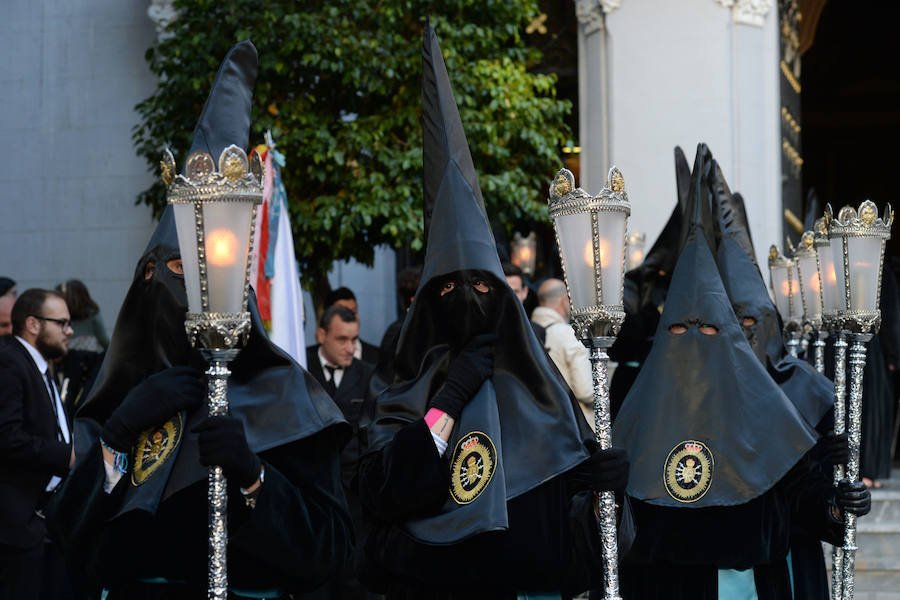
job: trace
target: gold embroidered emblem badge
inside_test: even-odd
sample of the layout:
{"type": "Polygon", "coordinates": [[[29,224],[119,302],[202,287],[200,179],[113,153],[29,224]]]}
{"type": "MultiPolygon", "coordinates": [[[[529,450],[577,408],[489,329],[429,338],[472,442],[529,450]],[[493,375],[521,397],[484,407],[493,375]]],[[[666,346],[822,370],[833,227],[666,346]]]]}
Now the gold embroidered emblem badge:
{"type": "Polygon", "coordinates": [[[671,450],[666,459],[664,467],[664,483],[667,493],[674,499],[680,502],[689,503],[699,500],[709,489],[713,477],[714,461],[712,453],[703,443],[691,439],[680,443],[671,450]]]}
{"type": "Polygon", "coordinates": [[[476,431],[467,434],[461,437],[456,446],[451,464],[451,481],[450,492],[454,501],[459,504],[467,504],[473,501],[486,489],[494,473],[496,465],[496,451],[492,441],[485,433],[476,431]]]}
{"type": "Polygon", "coordinates": [[[169,459],[180,442],[183,429],[183,420],[180,413],[159,427],[150,429],[141,433],[134,447],[132,478],[133,485],[138,486],[147,481],[151,475],[169,459]]]}

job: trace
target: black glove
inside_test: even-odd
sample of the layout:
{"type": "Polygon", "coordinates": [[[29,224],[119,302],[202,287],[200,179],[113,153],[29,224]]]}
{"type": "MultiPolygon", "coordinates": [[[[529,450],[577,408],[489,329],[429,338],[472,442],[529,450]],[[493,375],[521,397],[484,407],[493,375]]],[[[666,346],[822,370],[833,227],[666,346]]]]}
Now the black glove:
{"type": "Polygon", "coordinates": [[[493,368],[493,345],[497,339],[496,335],[490,334],[483,334],[473,337],[455,358],[451,361],[444,385],[432,400],[429,406],[439,409],[455,420],[458,420],[464,407],[476,394],[485,380],[491,375],[493,368]]]}
{"type": "Polygon", "coordinates": [[[839,435],[835,435],[834,431],[831,431],[821,438],[819,442],[823,458],[830,466],[841,465],[845,465],[849,460],[849,450],[848,437],[846,432],[839,435]]]}
{"type": "Polygon", "coordinates": [[[601,450],[598,444],[592,440],[588,443],[588,448],[591,453],[590,457],[567,473],[570,481],[581,489],[590,489],[596,491],[623,491],[627,485],[630,466],[626,451],[622,448],[615,447],[605,450],[601,450]]]}
{"type": "Polygon", "coordinates": [[[201,404],[204,396],[205,385],[201,371],[185,366],[169,368],[150,376],[130,390],[120,405],[115,409],[107,420],[101,432],[101,437],[106,444],[118,452],[128,452],[139,434],[150,427],[159,426],[181,410],[194,408],[201,404]]]}
{"type": "Polygon", "coordinates": [[[248,445],[241,420],[230,416],[215,416],[206,418],[190,430],[198,434],[199,456],[200,463],[206,466],[221,466],[229,480],[244,488],[252,486],[260,476],[261,461],[248,445]]]}
{"type": "Polygon", "coordinates": [[[839,509],[846,513],[850,513],[859,516],[863,516],[869,513],[871,509],[871,493],[862,481],[852,482],[842,480],[838,485],[835,495],[835,503],[839,509]]]}

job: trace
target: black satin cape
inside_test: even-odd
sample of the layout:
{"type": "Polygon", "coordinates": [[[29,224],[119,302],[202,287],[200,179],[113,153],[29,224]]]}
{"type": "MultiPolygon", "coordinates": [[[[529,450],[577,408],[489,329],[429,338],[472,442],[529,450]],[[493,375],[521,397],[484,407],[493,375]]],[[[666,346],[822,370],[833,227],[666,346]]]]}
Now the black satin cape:
{"type": "MultiPolygon", "coordinates": [[[[169,270],[165,262],[180,256],[173,212],[168,206],[137,266],[133,280],[119,313],[108,350],[95,384],[76,415],[76,456],[85,456],[107,418],[132,388],[151,375],[171,366],[189,365],[205,371],[205,361],[189,345],[184,326],[187,302],[183,276],[169,270]],[[150,262],[155,264],[151,278],[144,279],[145,269],[150,262]]],[[[232,373],[229,380],[228,397],[231,415],[241,418],[249,447],[257,453],[303,439],[332,426],[339,437],[349,436],[349,428],[340,411],[310,374],[267,338],[251,289],[250,301],[251,327],[248,343],[229,367],[232,373]]],[[[225,57],[195,131],[192,151],[201,147],[216,158],[231,143],[243,148],[248,144],[252,90],[256,75],[257,52],[249,40],[237,44],[225,57]]],[[[189,430],[207,414],[204,406],[190,415],[182,413],[183,431],[181,442],[168,460],[141,485],[130,485],[118,515],[137,509],[155,513],[160,502],[187,487],[207,478],[207,469],[199,463],[196,435],[189,430]]]]}
{"type": "Polygon", "coordinates": [[[693,172],[690,222],[692,230],[678,259],[652,349],[614,424],[613,443],[626,449],[632,462],[627,492],[631,497],[659,506],[694,508],[741,505],[769,491],[803,456],[816,442],[817,434],[779,388],[753,354],[738,323],[718,273],[713,255],[714,244],[704,229],[711,220],[708,182],[712,159],[704,145],[700,145],[693,172]],[[670,497],[664,486],[664,468],[669,453],[678,445],[691,439],[707,445],[715,461],[708,492],[689,504],[670,497]],[[719,331],[714,335],[705,335],[698,330],[700,325],[714,325],[719,331]],[[670,325],[685,324],[687,331],[679,335],[670,332],[670,325]]]}
{"type": "Polygon", "coordinates": [[[714,169],[713,193],[718,212],[722,238],[719,244],[716,257],[719,272],[735,314],[754,353],[785,394],[795,405],[809,425],[817,428],[833,406],[834,398],[833,384],[804,360],[790,355],[784,347],[780,320],[758,267],[754,261],[753,247],[742,202],[731,194],[717,163],[714,169]],[[752,325],[743,325],[744,318],[751,318],[756,322],[752,325]]]}
{"type": "Polygon", "coordinates": [[[440,278],[461,271],[478,271],[490,284],[494,318],[492,330],[499,336],[494,348],[494,372],[464,409],[449,440],[448,455],[452,455],[459,439],[474,430],[488,434],[496,450],[497,467],[484,492],[469,504],[458,504],[450,498],[438,515],[402,524],[411,537],[425,544],[452,544],[480,533],[508,528],[506,502],[531,490],[580,463],[588,457],[584,442],[592,437],[586,423],[578,421],[573,399],[535,336],[520,302],[507,284],[501,268],[460,118],[436,36],[430,25],[425,30],[423,50],[423,75],[424,181],[434,200],[421,283],[402,327],[397,349],[395,383],[377,399],[376,417],[367,435],[372,453],[391,441],[399,430],[425,415],[429,401],[442,385],[453,354],[438,303],[440,278]]]}

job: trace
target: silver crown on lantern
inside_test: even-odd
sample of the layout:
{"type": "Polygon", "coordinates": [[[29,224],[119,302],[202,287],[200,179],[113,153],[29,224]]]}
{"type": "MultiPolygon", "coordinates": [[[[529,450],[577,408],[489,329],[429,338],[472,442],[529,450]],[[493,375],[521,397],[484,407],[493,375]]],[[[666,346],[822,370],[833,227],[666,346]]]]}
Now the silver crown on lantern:
{"type": "Polygon", "coordinates": [[[166,149],[160,164],[163,180],[167,187],[167,200],[172,203],[218,201],[229,200],[250,201],[260,205],[262,198],[263,168],[259,155],[254,152],[249,160],[243,149],[231,144],[223,150],[218,159],[218,172],[212,156],[204,150],[196,150],[188,157],[185,168],[185,175],[175,175],[175,160],[170,150],[166,149]]]}

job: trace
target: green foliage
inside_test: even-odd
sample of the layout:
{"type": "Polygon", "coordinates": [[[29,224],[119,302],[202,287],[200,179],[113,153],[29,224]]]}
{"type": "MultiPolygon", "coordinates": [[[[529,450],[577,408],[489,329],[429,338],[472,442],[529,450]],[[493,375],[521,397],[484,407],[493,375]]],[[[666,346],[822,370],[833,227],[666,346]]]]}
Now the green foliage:
{"type": "MultiPolygon", "coordinates": [[[[259,50],[260,66],[255,92],[251,144],[260,143],[269,128],[287,161],[283,176],[288,195],[297,255],[307,284],[320,281],[335,261],[352,258],[371,265],[375,244],[422,248],[421,42],[425,16],[430,14],[443,50],[489,214],[507,227],[546,219],[544,187],[560,164],[558,148],[570,135],[563,121],[571,103],[556,98],[555,77],[527,72],[541,59],[538,51],[525,45],[519,33],[538,12],[537,0],[340,0],[299,2],[292,0],[177,0],[178,18],[169,26],[172,36],[147,50],[146,59],[160,81],[154,93],[136,107],[142,118],[132,134],[138,151],[158,173],[161,148],[171,145],[181,166],[189,147],[192,131],[223,55],[236,42],[250,37],[259,50]]],[[[157,183],[138,197],[160,213],[166,203],[162,183],[157,183]]]]}

